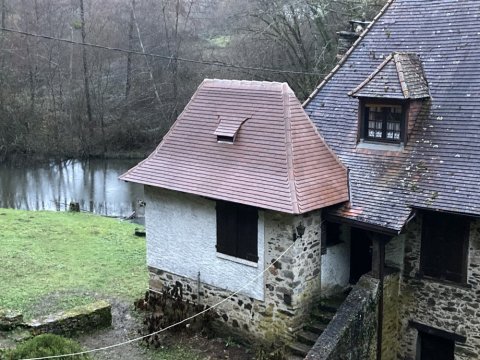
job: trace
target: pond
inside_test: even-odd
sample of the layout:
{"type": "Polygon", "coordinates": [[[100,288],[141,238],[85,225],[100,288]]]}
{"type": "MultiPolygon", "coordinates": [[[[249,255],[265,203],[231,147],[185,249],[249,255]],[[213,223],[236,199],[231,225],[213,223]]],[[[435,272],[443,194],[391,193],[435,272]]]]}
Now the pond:
{"type": "Polygon", "coordinates": [[[15,162],[0,164],[0,207],[30,210],[55,210],[59,211],[68,210],[70,202],[78,202],[81,210],[106,216],[129,217],[135,210],[138,215],[142,216],[143,186],[137,184],[127,183],[117,178],[140,160],[105,160],[73,160],[30,163],[15,162]]]}

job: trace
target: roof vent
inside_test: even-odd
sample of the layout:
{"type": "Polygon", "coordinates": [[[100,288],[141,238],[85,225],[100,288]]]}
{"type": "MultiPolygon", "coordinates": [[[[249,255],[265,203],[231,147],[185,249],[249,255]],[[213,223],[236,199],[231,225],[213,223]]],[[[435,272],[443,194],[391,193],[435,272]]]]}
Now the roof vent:
{"type": "Polygon", "coordinates": [[[217,135],[217,142],[224,143],[232,143],[233,145],[235,138],[235,136],[229,136],[221,135],[217,135]]]}
{"type": "Polygon", "coordinates": [[[243,123],[251,117],[241,116],[219,116],[219,123],[214,133],[217,137],[217,142],[222,143],[228,143],[233,144],[236,138],[238,132],[243,123]]]}

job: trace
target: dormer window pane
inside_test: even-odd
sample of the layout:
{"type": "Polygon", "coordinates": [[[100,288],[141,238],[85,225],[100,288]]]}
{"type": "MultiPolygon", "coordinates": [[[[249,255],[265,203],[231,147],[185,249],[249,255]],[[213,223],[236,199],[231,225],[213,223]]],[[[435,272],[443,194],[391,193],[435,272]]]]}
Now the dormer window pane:
{"type": "Polygon", "coordinates": [[[404,120],[403,108],[401,105],[387,104],[365,104],[365,133],[364,138],[367,140],[391,142],[395,142],[397,143],[401,142],[403,128],[402,123],[404,120]]]}

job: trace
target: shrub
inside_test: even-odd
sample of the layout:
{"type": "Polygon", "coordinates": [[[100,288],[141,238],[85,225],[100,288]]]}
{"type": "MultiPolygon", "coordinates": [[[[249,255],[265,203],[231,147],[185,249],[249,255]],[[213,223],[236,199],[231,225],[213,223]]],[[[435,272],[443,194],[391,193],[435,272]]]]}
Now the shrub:
{"type": "MultiPolygon", "coordinates": [[[[80,345],[80,344],[72,340],[57,335],[49,334],[43,334],[30,339],[19,345],[13,350],[6,353],[6,359],[11,360],[57,355],[81,352],[83,350],[80,345]]],[[[90,360],[89,355],[81,355],[74,358],[77,360],[90,360]]]]}
{"type": "MultiPolygon", "coordinates": [[[[175,285],[171,287],[166,286],[161,294],[147,291],[144,299],[140,299],[134,303],[136,308],[142,310],[147,311],[144,322],[145,325],[144,334],[150,334],[182,321],[209,308],[208,306],[194,303],[183,298],[183,289],[181,285],[175,285]]],[[[169,329],[172,333],[187,330],[192,333],[200,333],[208,338],[214,336],[213,321],[219,316],[215,311],[211,310],[169,329]]],[[[158,348],[162,343],[162,337],[157,334],[149,336],[144,339],[148,346],[152,345],[158,348]]]]}

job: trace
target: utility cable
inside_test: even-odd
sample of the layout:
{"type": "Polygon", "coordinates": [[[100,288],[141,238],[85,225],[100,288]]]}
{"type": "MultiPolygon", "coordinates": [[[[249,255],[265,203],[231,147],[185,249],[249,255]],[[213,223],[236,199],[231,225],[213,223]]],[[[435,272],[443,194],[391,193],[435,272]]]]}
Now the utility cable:
{"type": "Polygon", "coordinates": [[[305,72],[301,71],[285,70],[270,68],[253,67],[238,65],[217,61],[205,61],[172,56],[169,56],[151,53],[144,53],[140,51],[131,50],[120,48],[101,45],[86,42],[84,43],[72,40],[40,34],[32,33],[24,31],[1,27],[0,30],[1,31],[50,40],[51,40],[82,46],[86,46],[106,50],[139,55],[144,56],[149,56],[155,58],[172,61],[172,60],[182,62],[230,68],[243,70],[260,71],[275,73],[293,74],[302,75],[307,75],[324,77],[326,74],[315,72],[305,72]]]}
{"type": "Polygon", "coordinates": [[[152,336],[166,331],[174,327],[184,323],[197,317],[219,306],[229,300],[236,295],[245,289],[253,283],[262,276],[282,258],[295,244],[295,242],[291,242],[293,243],[274,261],[268,266],[259,274],[252,279],[239,289],[224,299],[210,307],[185,319],[159,330],[146,335],[131,339],[126,341],[103,347],[79,352],[60,355],[56,355],[41,357],[19,359],[22,360],[39,360],[54,359],[58,358],[78,356],[91,353],[108,350],[114,348],[129,344],[135,342],[139,341],[152,336]]]}

